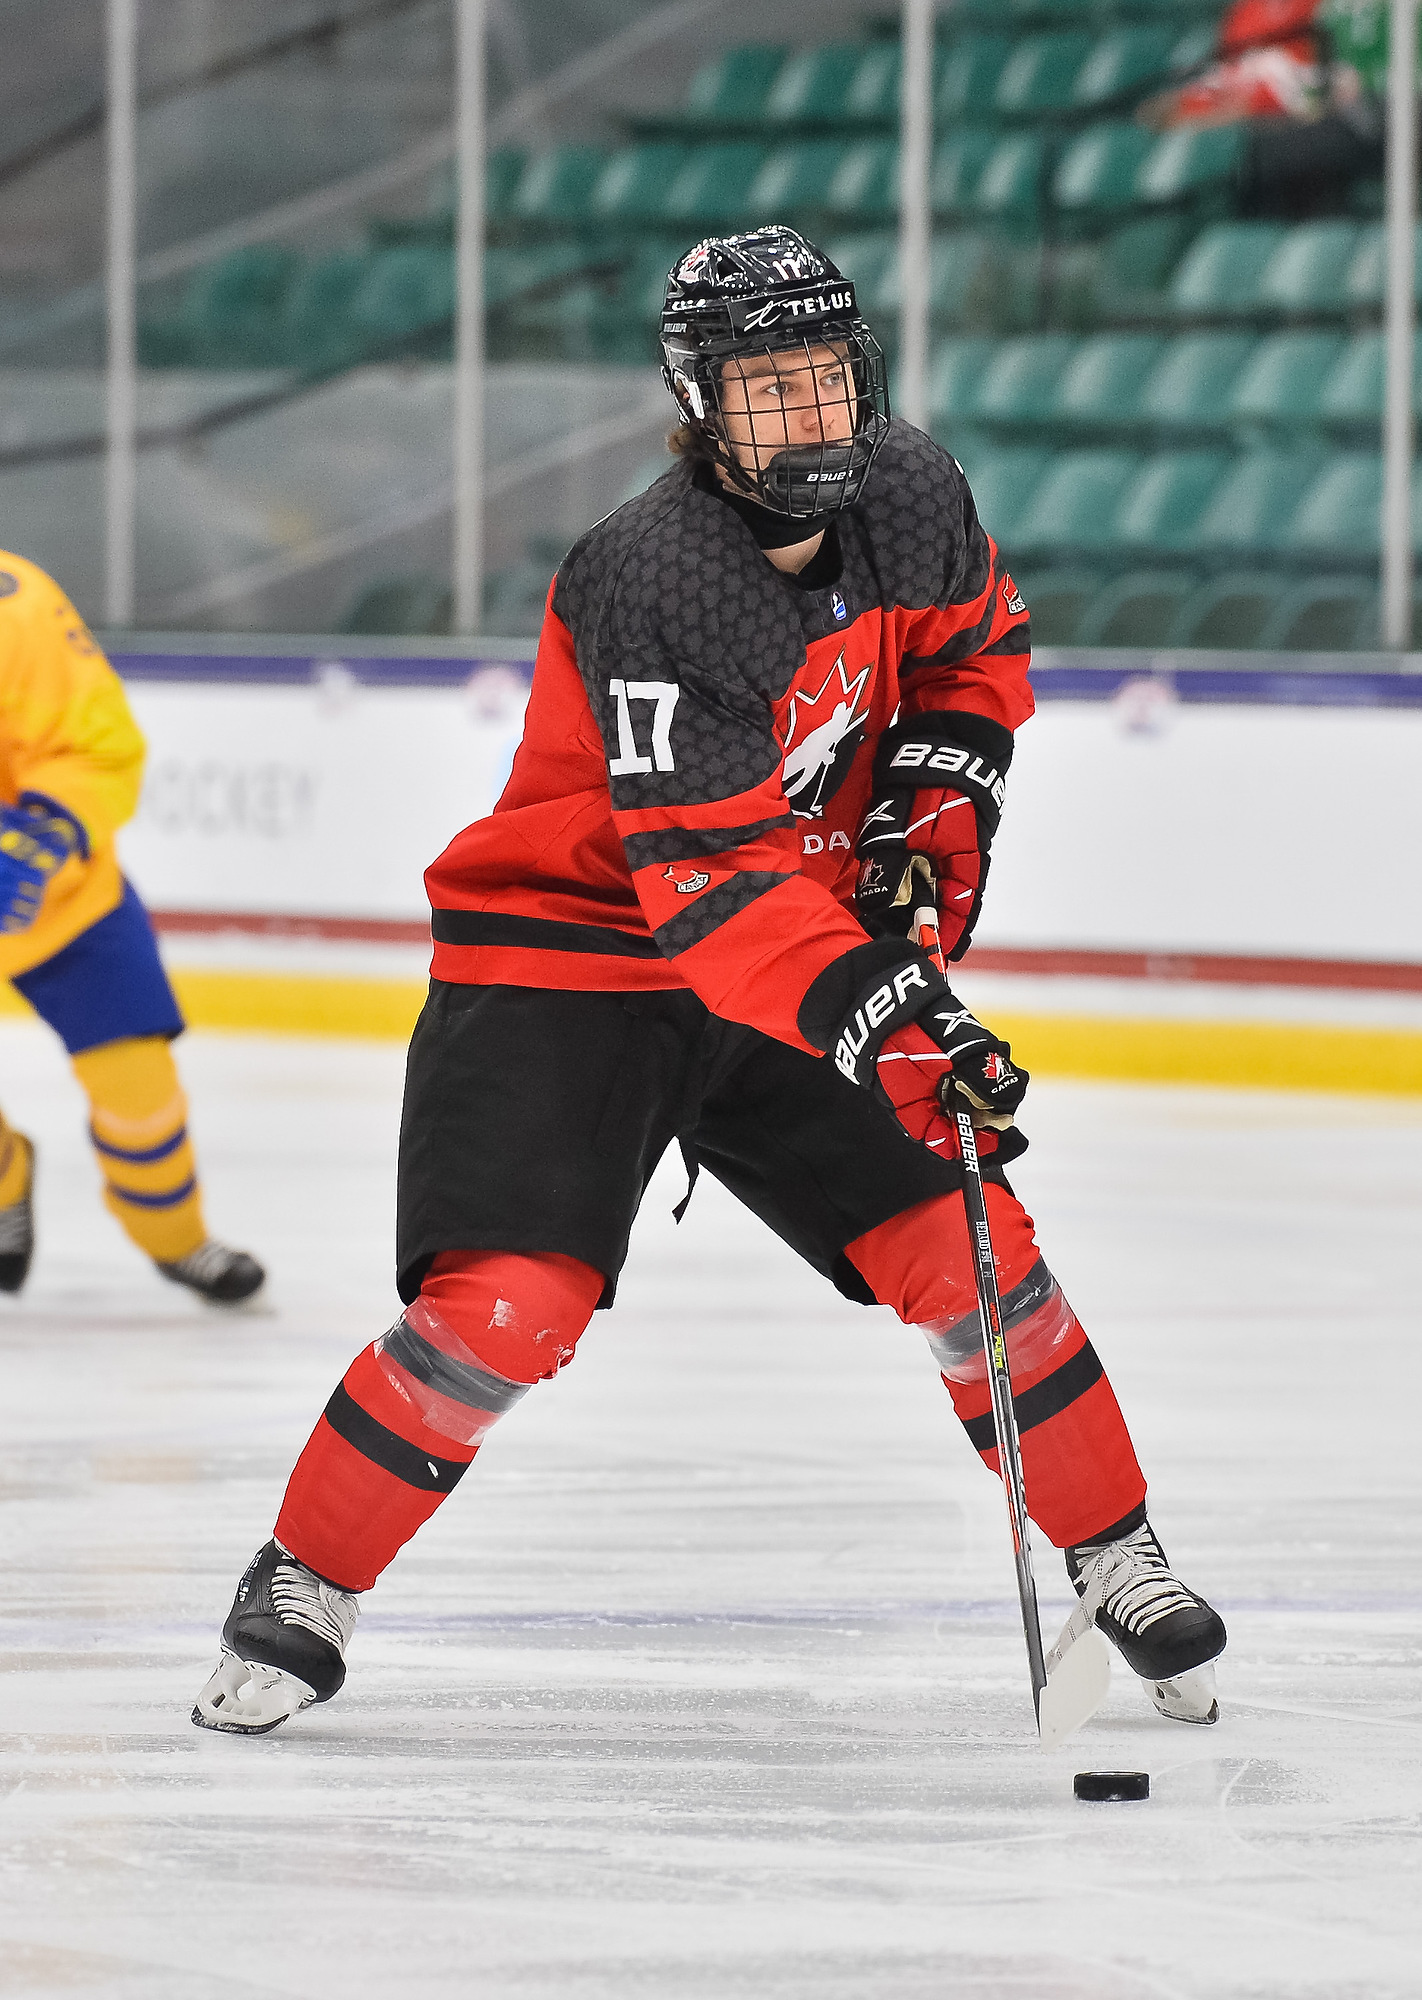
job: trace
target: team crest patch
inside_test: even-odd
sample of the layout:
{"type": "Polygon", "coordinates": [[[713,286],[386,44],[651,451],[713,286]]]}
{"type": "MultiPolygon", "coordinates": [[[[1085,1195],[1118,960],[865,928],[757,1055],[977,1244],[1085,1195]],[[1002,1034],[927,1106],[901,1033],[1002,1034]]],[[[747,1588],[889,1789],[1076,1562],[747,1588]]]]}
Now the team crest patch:
{"type": "Polygon", "coordinates": [[[869,709],[866,690],[873,671],[872,662],[852,677],[846,673],[842,651],[819,689],[813,693],[798,691],[791,696],[781,783],[793,813],[799,817],[820,818],[828,802],[844,780],[862,740],[869,709]]]}
{"type": "Polygon", "coordinates": [[[711,268],[711,252],[708,245],[702,244],[695,247],[682,261],[675,274],[680,283],[691,284],[707,281],[711,268]]]}
{"type": "Polygon", "coordinates": [[[695,893],[708,886],[711,879],[709,873],[700,870],[688,863],[674,863],[663,869],[663,877],[674,885],[678,894],[687,895],[695,893]]]}
{"type": "Polygon", "coordinates": [[[1008,612],[1016,616],[1025,610],[1025,603],[1013,580],[1010,575],[1004,578],[1001,591],[1008,612]]]}

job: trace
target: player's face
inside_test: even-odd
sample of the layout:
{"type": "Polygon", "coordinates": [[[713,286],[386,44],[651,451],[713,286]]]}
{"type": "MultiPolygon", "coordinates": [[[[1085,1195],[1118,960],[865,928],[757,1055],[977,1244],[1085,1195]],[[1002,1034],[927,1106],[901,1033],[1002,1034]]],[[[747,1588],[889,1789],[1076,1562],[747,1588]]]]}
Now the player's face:
{"type": "Polygon", "coordinates": [[[851,371],[845,358],[830,345],[803,345],[797,348],[729,361],[723,365],[721,403],[726,440],[738,462],[750,471],[762,470],[785,448],[849,442],[855,430],[856,399],[851,371]]]}

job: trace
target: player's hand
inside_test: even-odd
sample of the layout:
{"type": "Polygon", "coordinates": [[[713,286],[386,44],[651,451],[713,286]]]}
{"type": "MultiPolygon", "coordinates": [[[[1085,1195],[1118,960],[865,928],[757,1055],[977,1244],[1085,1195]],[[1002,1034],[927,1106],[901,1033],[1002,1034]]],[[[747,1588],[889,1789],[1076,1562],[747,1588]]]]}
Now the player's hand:
{"type": "Polygon", "coordinates": [[[915,856],[936,876],[940,936],[945,957],[953,961],[965,952],[980,910],[993,838],[999,821],[1012,745],[1011,732],[984,718],[939,712],[902,721],[884,734],[875,757],[873,798],[860,827],[855,849],[861,865],[855,894],[859,916],[872,936],[910,933],[915,895],[915,856]]]}
{"type": "Polygon", "coordinates": [[[946,957],[965,946],[980,907],[986,859],[979,849],[978,822],[971,800],[964,793],[943,789],[886,793],[872,802],[861,824],[856,846],[860,866],[856,889],[857,910],[870,935],[909,935],[916,896],[915,862],[930,869],[937,882],[936,900],[942,944],[946,957]]]}
{"type": "Polygon", "coordinates": [[[36,795],[25,795],[17,806],[0,807],[0,933],[24,932],[35,920],[50,880],[81,842],[77,824],[61,810],[36,795]]]}
{"type": "Polygon", "coordinates": [[[949,1091],[955,1086],[971,1105],[974,1125],[1004,1130],[1010,1127],[1025,1095],[1030,1074],[1012,1062],[1010,1044],[994,1035],[948,991],[919,1015],[916,1024],[946,1057],[946,1068],[939,1081],[938,1098],[944,1109],[950,1109],[949,1091]]]}
{"type": "Polygon", "coordinates": [[[929,1149],[957,1158],[960,1148],[949,1093],[955,1082],[968,1099],[974,1128],[984,1134],[983,1154],[990,1157],[1014,1122],[1013,1114],[1026,1089],[1027,1075],[995,1052],[1007,1047],[990,1037],[993,1047],[985,1053],[980,1043],[961,1044],[957,1057],[949,1056],[937,1038],[916,1022],[892,1034],[880,1049],[875,1066],[878,1085],[907,1133],[929,1149]],[[1016,1086],[1006,1092],[1012,1103],[1003,1102],[1004,1077],[983,1075],[980,1071],[996,1071],[1001,1064],[1010,1070],[1016,1086]],[[983,1088],[999,1094],[997,1104],[978,1095],[983,1088]]]}
{"type": "Polygon", "coordinates": [[[1028,1073],[1012,1062],[1010,1045],[994,1035],[958,1000],[925,952],[909,950],[897,962],[880,946],[865,945],[855,956],[870,971],[840,1023],[830,1051],[835,1067],[859,1087],[882,1090],[907,1131],[925,1144],[943,1143],[934,1124],[948,1131],[949,1089],[955,1085],[964,1092],[973,1108],[974,1124],[1003,1132],[1010,1127],[1028,1086],[1028,1073]]]}

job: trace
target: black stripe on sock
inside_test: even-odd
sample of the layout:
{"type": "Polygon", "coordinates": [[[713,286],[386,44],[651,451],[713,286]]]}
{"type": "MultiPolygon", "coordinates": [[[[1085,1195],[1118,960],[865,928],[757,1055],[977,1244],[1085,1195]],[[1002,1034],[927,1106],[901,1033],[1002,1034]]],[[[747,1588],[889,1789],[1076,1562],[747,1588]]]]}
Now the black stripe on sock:
{"type": "Polygon", "coordinates": [[[420,1490],[443,1493],[453,1489],[468,1468],[467,1463],[431,1457],[370,1416],[349,1394],[342,1383],[337,1385],[323,1413],[333,1430],[362,1455],[404,1483],[420,1490]]]}
{"type": "MultiPolygon", "coordinates": [[[[1088,1340],[1077,1353],[1037,1384],[1013,1399],[1019,1436],[1058,1415],[1093,1387],[1103,1376],[1102,1364],[1088,1340]]],[[[981,1454],[996,1449],[996,1434],[990,1410],[984,1415],[962,1421],[970,1441],[981,1454]]]]}

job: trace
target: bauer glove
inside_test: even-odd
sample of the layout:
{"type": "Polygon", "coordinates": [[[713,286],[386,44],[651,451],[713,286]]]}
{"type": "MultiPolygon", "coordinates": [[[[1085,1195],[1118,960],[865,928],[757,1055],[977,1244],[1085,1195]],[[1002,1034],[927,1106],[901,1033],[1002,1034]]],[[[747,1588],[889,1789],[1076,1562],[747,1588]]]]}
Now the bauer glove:
{"type": "Polygon", "coordinates": [[[855,848],[861,865],[855,895],[859,916],[872,935],[909,934],[914,897],[914,856],[925,857],[938,883],[939,924],[944,956],[953,961],[964,954],[980,911],[993,837],[999,822],[1013,741],[1010,731],[983,717],[935,710],[896,725],[882,736],[875,757],[872,801],[861,824],[855,848]]]}
{"type": "Polygon", "coordinates": [[[853,996],[828,1045],[831,1058],[848,1080],[887,1096],[905,1130],[925,1144],[941,1145],[950,1086],[961,1087],[973,1108],[975,1124],[1006,1132],[1026,1092],[1029,1074],[1012,1062],[1010,1045],[996,1037],[963,1006],[926,954],[912,951],[897,955],[885,940],[849,954],[812,986],[800,1015],[808,1037],[821,1007],[850,980],[853,996]]]}
{"type": "Polygon", "coordinates": [[[84,847],[82,831],[70,815],[39,793],[25,793],[18,805],[0,807],[0,934],[23,932],[34,922],[51,878],[75,850],[84,847]]]}

